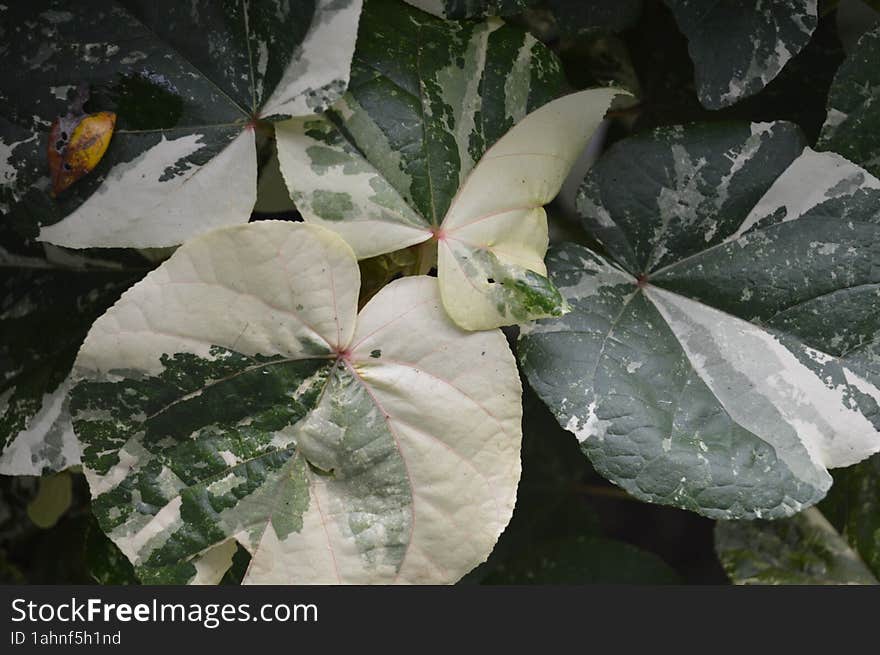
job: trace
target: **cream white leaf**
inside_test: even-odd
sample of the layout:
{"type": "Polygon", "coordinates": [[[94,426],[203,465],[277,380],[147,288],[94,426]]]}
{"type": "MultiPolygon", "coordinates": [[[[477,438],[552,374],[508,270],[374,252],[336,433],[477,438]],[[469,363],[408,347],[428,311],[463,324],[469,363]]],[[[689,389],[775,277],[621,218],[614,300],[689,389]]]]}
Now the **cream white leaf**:
{"type": "Polygon", "coordinates": [[[357,314],[359,273],[354,253],[337,235],[317,226],[269,221],[214,231],[185,244],[95,323],[78,357],[71,407],[97,514],[102,527],[142,573],[159,582],[215,582],[229,562],[236,541],[252,553],[245,583],[452,583],[485,559],[511,516],[520,469],[521,406],[519,378],[505,338],[499,331],[467,333],[450,321],[443,308],[435,278],[409,277],[386,286],[357,314]],[[150,502],[145,506],[141,490],[150,488],[150,502]]]}
{"type": "Polygon", "coordinates": [[[566,306],[547,280],[543,259],[548,245],[547,221],[543,206],[556,196],[570,169],[601,122],[613,99],[621,91],[613,89],[594,89],[568,95],[547,104],[528,115],[486,152],[456,195],[442,224],[438,240],[438,274],[444,305],[452,318],[461,326],[471,330],[486,329],[564,313],[566,306]]]}

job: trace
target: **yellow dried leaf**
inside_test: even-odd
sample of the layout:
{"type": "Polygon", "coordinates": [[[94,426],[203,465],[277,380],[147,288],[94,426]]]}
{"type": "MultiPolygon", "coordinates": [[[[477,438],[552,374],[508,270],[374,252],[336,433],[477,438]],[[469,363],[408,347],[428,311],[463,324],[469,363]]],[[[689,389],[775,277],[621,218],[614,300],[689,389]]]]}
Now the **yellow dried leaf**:
{"type": "Polygon", "coordinates": [[[61,117],[53,123],[49,141],[49,165],[52,183],[52,194],[56,195],[62,192],[94,169],[102,159],[109,145],[115,127],[116,113],[104,111],[82,116],[68,134],[65,128],[72,122],[61,117]]]}

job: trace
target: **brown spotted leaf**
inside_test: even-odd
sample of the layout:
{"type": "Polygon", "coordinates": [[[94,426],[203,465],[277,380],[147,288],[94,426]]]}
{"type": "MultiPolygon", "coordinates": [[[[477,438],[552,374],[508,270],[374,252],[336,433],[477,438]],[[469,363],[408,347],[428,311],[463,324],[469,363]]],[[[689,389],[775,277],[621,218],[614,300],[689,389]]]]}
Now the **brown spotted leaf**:
{"type": "Polygon", "coordinates": [[[102,159],[109,145],[115,127],[116,117],[115,112],[103,111],[92,114],[75,117],[68,115],[57,119],[52,125],[49,138],[48,156],[53,196],[58,195],[94,169],[102,159]]]}

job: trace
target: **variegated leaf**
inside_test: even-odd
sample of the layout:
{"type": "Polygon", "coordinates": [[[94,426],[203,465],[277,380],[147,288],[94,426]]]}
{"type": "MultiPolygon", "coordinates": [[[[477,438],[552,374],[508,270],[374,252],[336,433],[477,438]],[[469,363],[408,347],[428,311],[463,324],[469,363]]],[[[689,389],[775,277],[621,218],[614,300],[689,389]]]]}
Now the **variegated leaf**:
{"type": "Polygon", "coordinates": [[[847,59],[838,70],[831,88],[828,100],[828,112],[817,146],[824,150],[833,150],[859,164],[874,175],[880,175],[880,111],[876,108],[880,98],[880,26],[862,35],[847,59]]]}
{"type": "Polygon", "coordinates": [[[616,92],[609,89],[590,90],[548,102],[560,86],[558,64],[549,51],[531,37],[496,20],[466,23],[443,22],[415,10],[402,11],[389,22],[392,6],[387,2],[371,2],[363,17],[349,93],[322,119],[295,119],[279,124],[277,131],[279,161],[293,198],[306,220],[340,233],[362,259],[422,243],[433,255],[439,244],[438,269],[444,304],[456,322],[467,329],[483,329],[562,313],[566,307],[546,278],[543,258],[547,245],[547,226],[543,206],[557,194],[566,174],[605,113],[616,92]]]}
{"type": "Polygon", "coordinates": [[[38,475],[66,468],[80,463],[80,448],[73,431],[68,409],[69,372],[78,349],[93,320],[115,301],[121,292],[138,279],[134,273],[116,270],[93,271],[57,268],[43,258],[16,257],[3,253],[0,269],[6,272],[0,285],[0,428],[0,475],[38,475]],[[10,271],[9,264],[21,267],[10,271]]]}
{"type": "Polygon", "coordinates": [[[752,585],[784,584],[835,585],[847,584],[878,585],[878,580],[817,508],[810,508],[796,516],[778,521],[718,521],[715,532],[715,546],[720,560],[730,578],[735,584],[752,585]]]}
{"type": "Polygon", "coordinates": [[[220,4],[206,0],[189,3],[137,0],[65,2],[61,0],[37,0],[3,6],[0,11],[4,42],[0,91],[0,207],[23,234],[69,247],[112,246],[154,247],[175,245],[192,236],[218,226],[247,222],[256,199],[257,167],[253,121],[319,112],[341,96],[346,84],[362,0],[274,0],[260,3],[237,0],[220,4]],[[77,88],[83,85],[88,92],[90,110],[110,110],[116,114],[116,125],[107,150],[97,167],[56,196],[51,193],[47,157],[49,128],[55,118],[66,113],[77,88]]]}
{"type": "Polygon", "coordinates": [[[568,243],[548,257],[550,276],[574,310],[560,319],[539,322],[524,329],[518,351],[532,386],[571,432],[602,474],[640,498],[691,509],[716,518],[783,517],[821,500],[832,483],[828,468],[850,465],[880,450],[880,304],[878,254],[880,239],[880,182],[842,157],[805,150],[799,132],[787,123],[664,128],[617,143],[588,173],[578,203],[585,226],[607,248],[607,257],[568,243]]]}
{"type": "Polygon", "coordinates": [[[567,305],[546,275],[544,259],[548,243],[547,219],[543,206],[556,196],[569,171],[586,145],[619,91],[612,89],[595,89],[568,95],[551,102],[528,115],[487,151],[460,188],[435,236],[438,243],[438,274],[443,303],[453,320],[466,329],[484,329],[562,314],[567,310],[567,305]]]}
{"type": "Polygon", "coordinates": [[[140,578],[153,582],[217,582],[229,564],[237,541],[253,555],[245,583],[451,583],[486,558],[510,517],[520,471],[521,406],[519,377],[504,336],[498,330],[468,334],[452,324],[441,307],[437,280],[420,275],[386,285],[357,315],[359,272],[353,252],[335,234],[316,226],[269,221],[215,231],[186,243],[95,323],[78,357],[71,407],[98,518],[103,528],[137,567],[140,578]]]}
{"type": "Polygon", "coordinates": [[[676,22],[689,41],[688,47],[695,70],[697,92],[701,102],[707,109],[720,109],[758,92],[774,79],[790,59],[799,53],[809,41],[818,23],[817,0],[760,0],[709,2],[702,0],[664,0],[674,14],[676,22]]]}

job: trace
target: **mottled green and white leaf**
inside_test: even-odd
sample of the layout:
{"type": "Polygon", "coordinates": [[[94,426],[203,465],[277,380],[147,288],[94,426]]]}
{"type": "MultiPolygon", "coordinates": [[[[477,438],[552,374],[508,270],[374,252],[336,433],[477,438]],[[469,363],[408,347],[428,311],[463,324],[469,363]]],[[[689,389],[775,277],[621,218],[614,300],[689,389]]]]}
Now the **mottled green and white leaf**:
{"type": "Polygon", "coordinates": [[[363,18],[349,92],[324,118],[282,122],[277,131],[280,164],[294,200],[306,219],[341,234],[362,259],[425,242],[439,244],[438,271],[445,306],[455,321],[466,329],[482,329],[562,313],[566,307],[545,277],[543,258],[547,243],[546,218],[542,207],[556,195],[568,170],[605,113],[615,93],[607,88],[587,91],[548,103],[562,86],[558,63],[546,48],[525,33],[495,20],[452,24],[415,11],[392,12],[388,2],[371,2],[363,18]]]}
{"type": "Polygon", "coordinates": [[[571,314],[525,327],[520,342],[520,359],[531,384],[567,428],[575,434],[598,471],[641,499],[687,508],[716,518],[785,517],[821,500],[833,482],[827,469],[854,464],[880,449],[880,371],[877,347],[880,325],[877,258],[880,233],[880,182],[840,156],[811,152],[791,124],[777,123],[660,129],[615,144],[586,176],[578,204],[585,226],[607,249],[604,256],[572,243],[561,246],[547,258],[550,277],[573,308],[571,314]]]}
{"type": "Polygon", "coordinates": [[[357,314],[359,272],[354,254],[337,235],[316,226],[269,221],[212,232],[181,246],[172,257],[129,292],[94,325],[78,357],[72,409],[93,496],[93,508],[103,528],[137,568],[140,579],[155,582],[216,582],[228,567],[238,541],[252,556],[245,583],[451,583],[486,558],[511,515],[520,470],[521,394],[516,366],[500,331],[468,333],[455,326],[443,311],[435,278],[411,277],[387,285],[357,314]]]}
{"type": "Polygon", "coordinates": [[[310,220],[344,233],[359,257],[374,256],[422,240],[441,223],[457,191],[483,153],[527,114],[560,94],[565,82],[557,60],[549,50],[526,33],[497,19],[448,23],[391,0],[375,0],[369,3],[362,17],[349,91],[324,119],[292,121],[277,125],[279,158],[284,175],[299,210],[310,220]],[[393,247],[386,244],[386,232],[394,235],[393,247]]]}
{"type": "Polygon", "coordinates": [[[838,70],[829,93],[827,117],[818,141],[818,148],[837,152],[863,167],[875,176],[880,174],[880,111],[876,108],[880,98],[880,26],[864,34],[858,41],[855,48],[838,70]]]}
{"type": "Polygon", "coordinates": [[[749,0],[745,2],[706,2],[702,0],[663,0],[673,13],[678,26],[688,39],[688,47],[694,66],[697,91],[701,103],[708,109],[720,109],[761,91],[809,41],[818,23],[817,0],[749,0]]]}
{"type": "Polygon", "coordinates": [[[187,4],[136,0],[67,2],[59,0],[39,0],[0,7],[4,41],[0,123],[0,207],[23,234],[69,247],[114,246],[154,247],[175,245],[194,235],[219,226],[247,222],[256,198],[257,167],[253,121],[320,112],[343,94],[347,80],[362,0],[276,0],[254,4],[241,0],[220,4],[202,0],[187,4]],[[50,192],[47,152],[49,129],[54,119],[67,113],[74,91],[82,84],[89,93],[88,110],[110,110],[118,115],[109,148],[95,169],[55,198],[50,192]]]}
{"type": "Polygon", "coordinates": [[[77,351],[92,322],[119,297],[120,293],[138,279],[137,273],[115,270],[93,271],[60,268],[40,257],[8,255],[0,265],[5,274],[0,286],[0,434],[0,475],[39,475],[63,469],[80,463],[80,447],[74,434],[68,410],[69,373],[77,351]]]}
{"type": "Polygon", "coordinates": [[[864,563],[818,509],[810,508],[796,516],[776,521],[718,521],[715,533],[716,551],[727,574],[735,584],[767,584],[838,585],[850,584],[877,585],[878,581],[864,563]]]}

